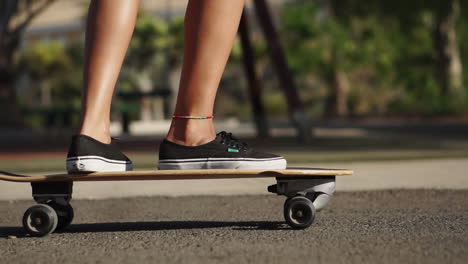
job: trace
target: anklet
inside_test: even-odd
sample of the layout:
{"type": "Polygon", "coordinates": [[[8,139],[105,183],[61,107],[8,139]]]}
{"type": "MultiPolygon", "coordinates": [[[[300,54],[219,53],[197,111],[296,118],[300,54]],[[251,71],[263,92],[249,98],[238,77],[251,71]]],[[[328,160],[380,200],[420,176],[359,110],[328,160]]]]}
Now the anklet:
{"type": "Polygon", "coordinates": [[[211,115],[212,116],[187,116],[175,115],[174,114],[173,119],[212,119],[215,117],[211,115]]]}

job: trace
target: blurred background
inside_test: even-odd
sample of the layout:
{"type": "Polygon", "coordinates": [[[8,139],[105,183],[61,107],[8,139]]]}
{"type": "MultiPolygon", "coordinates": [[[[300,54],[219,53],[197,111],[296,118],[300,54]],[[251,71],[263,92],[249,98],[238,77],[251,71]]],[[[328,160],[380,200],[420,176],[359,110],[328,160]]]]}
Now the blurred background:
{"type": "MultiPolygon", "coordinates": [[[[217,131],[228,130],[238,135],[259,149],[284,155],[290,164],[317,166],[353,167],[354,162],[399,162],[407,160],[450,160],[457,166],[466,166],[468,159],[468,44],[468,2],[459,0],[369,1],[364,4],[356,0],[248,0],[233,50],[219,89],[215,109],[217,131]]],[[[88,1],[70,0],[7,0],[0,3],[0,170],[33,173],[64,170],[64,161],[70,138],[75,132],[79,122],[82,87],[83,48],[88,1]]],[[[122,139],[120,144],[133,160],[137,169],[155,168],[158,144],[168,130],[177,91],[183,56],[183,17],[187,0],[143,0],[134,34],[117,87],[112,109],[112,135],[122,139]]]]}

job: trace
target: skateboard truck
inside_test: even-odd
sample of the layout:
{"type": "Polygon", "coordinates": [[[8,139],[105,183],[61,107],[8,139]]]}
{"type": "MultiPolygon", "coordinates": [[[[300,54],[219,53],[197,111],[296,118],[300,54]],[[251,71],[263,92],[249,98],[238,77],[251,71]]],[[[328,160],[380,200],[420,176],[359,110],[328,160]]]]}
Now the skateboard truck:
{"type": "Polygon", "coordinates": [[[269,192],[287,196],[289,198],[296,196],[304,196],[308,198],[313,202],[315,209],[319,211],[319,210],[323,209],[328,202],[335,191],[335,176],[323,176],[325,177],[303,178],[276,178],[278,184],[271,185],[267,187],[269,192]]]}
{"type": "Polygon", "coordinates": [[[50,182],[49,183],[45,182],[31,183],[32,189],[32,195],[34,199],[37,203],[44,203],[51,200],[62,203],[67,203],[71,200],[72,196],[73,182],[50,182]]]}
{"type": "Polygon", "coordinates": [[[268,191],[279,195],[283,195],[288,197],[284,205],[284,216],[287,223],[292,227],[298,229],[303,229],[309,227],[314,221],[316,212],[324,208],[335,191],[335,176],[324,176],[322,177],[306,178],[302,177],[294,178],[290,177],[286,178],[276,177],[277,184],[268,186],[268,191]]]}
{"type": "Polygon", "coordinates": [[[35,182],[31,183],[32,189],[32,194],[33,198],[38,204],[31,207],[24,213],[23,220],[23,225],[28,233],[34,236],[43,236],[51,233],[57,230],[61,230],[68,226],[72,222],[74,215],[73,209],[69,202],[72,198],[73,181],[65,181],[63,182],[35,182]]]}

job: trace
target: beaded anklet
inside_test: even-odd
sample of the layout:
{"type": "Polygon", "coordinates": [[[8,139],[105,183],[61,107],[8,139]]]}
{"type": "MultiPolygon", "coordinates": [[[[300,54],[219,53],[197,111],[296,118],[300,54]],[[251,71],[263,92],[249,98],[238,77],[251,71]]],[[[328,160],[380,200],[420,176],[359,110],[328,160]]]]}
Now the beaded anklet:
{"type": "Polygon", "coordinates": [[[175,115],[174,114],[173,119],[212,119],[215,117],[211,115],[212,116],[187,116],[175,115]]]}

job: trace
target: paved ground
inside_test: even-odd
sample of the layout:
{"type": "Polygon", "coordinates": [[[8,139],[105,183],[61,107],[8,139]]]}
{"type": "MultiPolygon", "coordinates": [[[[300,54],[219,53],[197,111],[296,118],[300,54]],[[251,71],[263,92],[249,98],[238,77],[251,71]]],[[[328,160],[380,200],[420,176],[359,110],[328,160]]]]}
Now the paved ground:
{"type": "Polygon", "coordinates": [[[181,263],[343,263],[468,263],[468,191],[400,190],[395,191],[349,192],[337,193],[332,202],[318,217],[313,227],[302,231],[292,231],[283,224],[282,211],[283,198],[272,195],[266,196],[213,196],[169,198],[165,197],[113,199],[99,201],[85,200],[74,201],[76,215],[75,222],[66,232],[43,238],[26,237],[19,225],[22,213],[32,202],[20,201],[12,202],[0,201],[0,254],[2,263],[181,263]],[[10,234],[18,238],[7,239],[10,234]]]}
{"type": "MultiPolygon", "coordinates": [[[[284,155],[291,163],[320,167],[348,167],[355,170],[355,176],[338,178],[337,193],[332,202],[318,217],[313,227],[303,231],[293,231],[283,224],[282,209],[284,198],[265,194],[266,185],[273,183],[272,179],[227,180],[213,181],[182,181],[99,183],[78,183],[74,191],[75,223],[66,232],[39,239],[26,236],[20,225],[23,212],[31,205],[29,184],[0,183],[0,263],[243,263],[468,263],[468,125],[453,125],[447,124],[427,125],[398,124],[387,126],[326,126],[314,130],[314,141],[308,144],[300,144],[283,128],[276,138],[261,140],[249,137],[247,141],[261,150],[284,155]]],[[[30,133],[22,134],[15,131],[10,135],[2,136],[0,143],[0,170],[31,174],[43,171],[49,172],[63,170],[63,161],[71,134],[55,134],[48,130],[43,136],[31,137],[30,133]]],[[[136,137],[125,137],[120,146],[133,159],[137,169],[155,168],[157,146],[161,136],[140,136],[136,137]]],[[[228,131],[246,132],[239,128],[232,128],[228,131]]]]}

